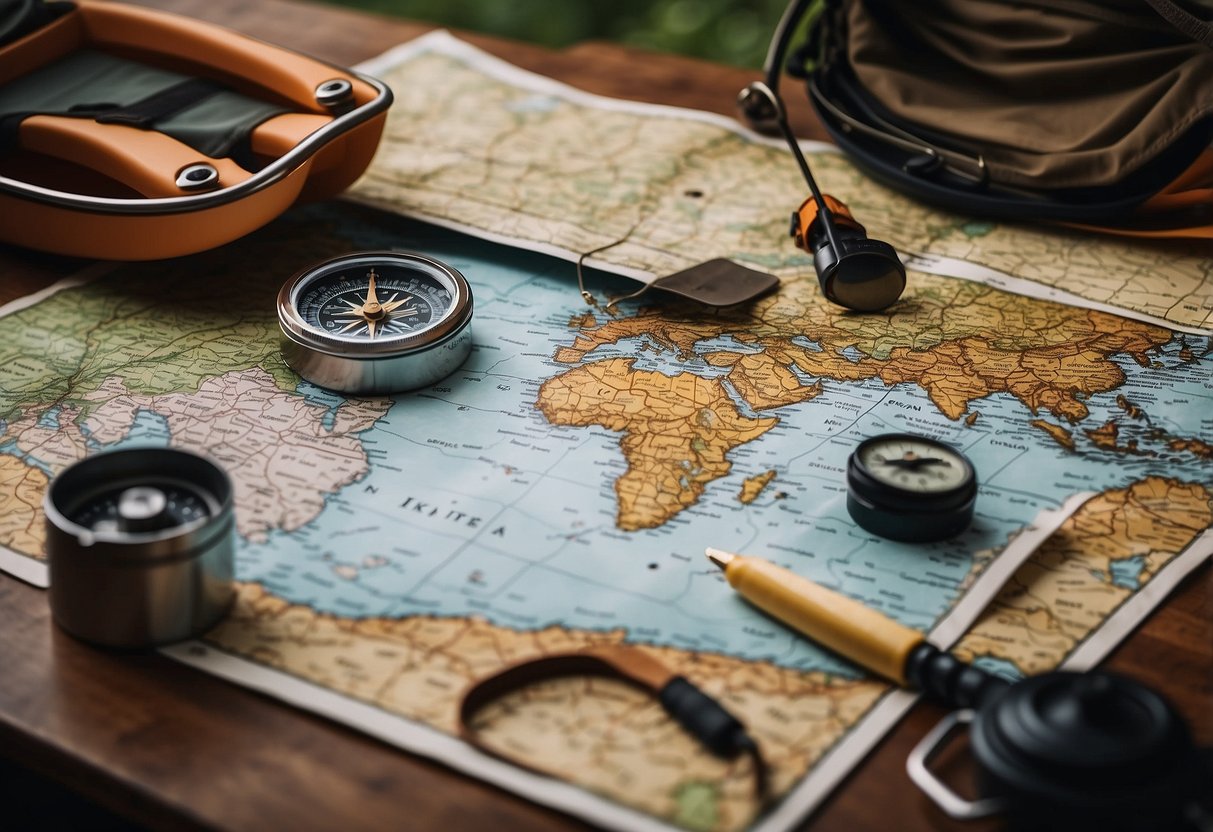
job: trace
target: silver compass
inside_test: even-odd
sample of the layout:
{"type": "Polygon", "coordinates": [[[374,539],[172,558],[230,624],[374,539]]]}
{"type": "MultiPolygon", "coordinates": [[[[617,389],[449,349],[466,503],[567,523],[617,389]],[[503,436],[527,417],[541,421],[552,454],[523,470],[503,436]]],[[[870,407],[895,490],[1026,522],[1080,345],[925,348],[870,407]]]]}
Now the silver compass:
{"type": "Polygon", "coordinates": [[[471,348],[472,295],[469,284],[459,271],[435,259],[412,252],[378,251],[351,254],[332,259],[301,271],[284,285],[277,298],[284,359],[298,374],[315,384],[334,391],[357,394],[387,394],[425,387],[454,372],[465,360],[471,348]]]}

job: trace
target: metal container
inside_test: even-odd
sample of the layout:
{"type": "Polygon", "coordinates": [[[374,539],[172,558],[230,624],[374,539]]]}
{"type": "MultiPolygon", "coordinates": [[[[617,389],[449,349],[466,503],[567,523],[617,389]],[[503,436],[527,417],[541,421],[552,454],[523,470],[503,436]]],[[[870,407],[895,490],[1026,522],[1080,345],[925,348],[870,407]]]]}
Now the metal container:
{"type": "Polygon", "coordinates": [[[44,502],[50,582],[49,598],[54,620],[68,633],[93,644],[130,649],[150,647],[186,639],[206,631],[220,620],[232,603],[235,532],[232,483],[226,473],[212,461],[180,449],[142,448],[101,453],[68,467],[49,485],[44,502]]]}

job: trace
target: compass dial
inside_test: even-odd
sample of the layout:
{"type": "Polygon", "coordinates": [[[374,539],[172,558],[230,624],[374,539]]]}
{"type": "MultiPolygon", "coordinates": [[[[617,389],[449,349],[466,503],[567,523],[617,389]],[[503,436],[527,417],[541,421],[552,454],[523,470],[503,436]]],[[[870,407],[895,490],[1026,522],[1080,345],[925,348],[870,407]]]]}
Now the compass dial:
{"type": "Polygon", "coordinates": [[[296,275],[283,287],[278,300],[279,321],[284,335],[283,351],[289,365],[307,379],[325,388],[352,393],[395,393],[430,384],[457,368],[470,351],[471,290],[464,276],[450,266],[420,254],[388,251],[355,253],[321,263],[296,275]]]}
{"type": "Polygon", "coordinates": [[[891,486],[916,492],[929,493],[951,490],[962,484],[971,474],[968,464],[952,449],[932,441],[912,436],[896,435],[868,445],[859,455],[859,460],[874,478],[891,486]]]}
{"type": "Polygon", "coordinates": [[[65,468],[49,484],[43,501],[51,606],[54,620],[66,631],[89,642],[122,648],[146,648],[202,634],[223,618],[234,596],[233,576],[236,541],[233,483],[217,463],[181,448],[141,447],[97,452],[65,468]]]}
{"type": "Polygon", "coordinates": [[[155,480],[136,484],[120,485],[97,494],[83,504],[74,508],[68,519],[80,526],[96,532],[149,532],[182,527],[204,521],[217,511],[218,507],[213,498],[198,489],[187,484],[170,480],[155,480]]]}
{"type": "Polygon", "coordinates": [[[418,334],[442,318],[452,305],[453,294],[450,288],[435,275],[418,269],[391,264],[358,264],[349,269],[318,276],[298,295],[297,307],[303,320],[330,335],[356,340],[371,340],[418,334]]]}

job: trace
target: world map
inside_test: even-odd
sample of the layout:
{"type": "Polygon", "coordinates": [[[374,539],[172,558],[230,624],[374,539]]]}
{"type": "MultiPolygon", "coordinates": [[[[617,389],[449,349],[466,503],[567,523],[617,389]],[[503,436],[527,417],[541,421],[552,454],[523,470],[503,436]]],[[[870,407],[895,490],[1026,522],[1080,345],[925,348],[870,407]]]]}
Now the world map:
{"type": "MultiPolygon", "coordinates": [[[[1011,295],[981,284],[914,274],[911,293],[891,321],[842,314],[820,302],[815,285],[796,280],[750,309],[697,315],[677,305],[628,307],[616,318],[585,313],[563,262],[352,206],[302,210],[233,247],[169,264],[133,265],[59,291],[4,318],[8,338],[1,347],[0,540],[27,562],[41,556],[40,496],[53,473],[94,450],[164,443],[210,453],[232,473],[237,492],[240,594],[234,614],[204,640],[211,654],[234,655],[451,734],[458,694],[474,679],[516,659],[606,642],[638,643],[727,703],[749,723],[772,762],[777,793],[787,793],[881,701],[887,687],[762,617],[733,596],[701,554],[708,543],[769,557],[927,630],[969,589],[1013,532],[1078,490],[1099,491],[1019,574],[957,648],[1001,673],[1054,667],[1178,555],[1193,548],[1210,519],[1207,403],[1213,366],[1207,340],[1096,312],[1011,295]],[[425,250],[468,274],[476,299],[474,356],[456,375],[416,394],[387,399],[339,398],[300,381],[280,360],[272,301],[282,275],[341,251],[392,246],[425,250]],[[842,503],[844,458],[864,436],[895,428],[933,435],[963,448],[982,474],[977,522],[957,541],[926,546],[881,542],[853,526],[842,503]]],[[[493,705],[482,715],[484,737],[520,758],[651,816],[688,828],[739,829],[757,814],[747,770],[703,752],[650,702],[621,684],[573,682],[545,684],[493,705]]]]}
{"type": "MultiPolygon", "coordinates": [[[[584,306],[568,261],[346,203],[300,209],[237,244],[174,262],[124,265],[80,277],[3,310],[0,327],[0,568],[45,585],[41,504],[48,480],[68,464],[100,450],[162,444],[208,453],[230,472],[236,487],[239,591],[233,614],[200,641],[171,650],[174,656],[488,778],[496,775],[455,740],[460,692],[510,662],[593,645],[632,643],[695,682],[745,720],[771,765],[775,805],[757,805],[747,763],[715,759],[642,694],[609,680],[572,679],[535,685],[484,708],[474,727],[493,748],[577,788],[571,795],[511,775],[509,787],[616,828],[783,829],[804,815],[901,713],[888,686],[767,619],[738,599],[702,555],[705,545],[766,557],[926,631],[983,591],[997,596],[954,645],[960,655],[1007,677],[1097,660],[1156,603],[1142,589],[1170,586],[1213,551],[1213,344],[1208,334],[1159,325],[1158,307],[1126,317],[985,283],[911,271],[908,293],[887,315],[855,316],[826,304],[794,250],[780,265],[781,290],[741,309],[709,310],[655,297],[621,305],[613,316],[584,306]],[[273,301],[282,282],[305,266],[353,249],[417,249],[459,268],[474,287],[473,355],[456,374],[424,390],[389,398],[340,397],[303,382],[281,361],[273,301]],[[974,525],[957,539],[937,544],[894,544],[861,531],[845,512],[845,460],[864,437],[904,430],[950,442],[973,460],[981,482],[974,525]],[[1077,492],[1094,493],[998,591],[990,580],[1030,523],[1077,492]]],[[[437,70],[479,95],[500,94],[466,59],[419,50],[420,79],[437,70]]],[[[1134,269],[1169,274],[1197,298],[1202,266],[1129,246],[1134,269]]],[[[1074,276],[1080,262],[1121,264],[1119,243],[1056,257],[1026,258],[1074,276]]],[[[564,202],[564,218],[622,197],[590,188],[564,202]]],[[[394,160],[441,175],[464,175],[458,153],[439,166],[430,158],[394,160]]],[[[629,281],[591,271],[590,286],[601,297],[629,289],[629,281]]],[[[994,241],[998,229],[955,226],[939,238],[994,241]]],[[[629,267],[657,270],[651,251],[692,251],[670,236],[629,267]]],[[[529,233],[568,246],[547,217],[530,218],[529,233]]],[[[504,105],[471,98],[475,112],[509,122],[504,105]]],[[[1065,246],[1057,236],[1027,233],[1037,253],[1065,246]]],[[[553,114],[561,102],[532,101],[522,112],[553,114]]],[[[919,234],[934,214],[900,215],[919,234]]],[[[761,223],[737,231],[760,249],[761,223]]],[[[645,247],[626,244],[605,254],[628,258],[645,247]]],[[[701,165],[705,183],[730,157],[701,165]]],[[[974,243],[975,257],[999,248],[974,243]]]]}

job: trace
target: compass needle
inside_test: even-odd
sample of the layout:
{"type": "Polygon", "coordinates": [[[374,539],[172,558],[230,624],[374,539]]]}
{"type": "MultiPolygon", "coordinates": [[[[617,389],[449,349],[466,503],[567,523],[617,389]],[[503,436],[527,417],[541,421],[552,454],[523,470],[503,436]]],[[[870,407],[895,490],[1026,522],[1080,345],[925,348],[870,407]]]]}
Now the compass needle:
{"type": "MultiPolygon", "coordinates": [[[[406,297],[399,300],[393,301],[383,304],[382,308],[387,312],[391,312],[399,308],[403,304],[410,300],[406,297]]],[[[414,306],[409,308],[414,310],[410,313],[402,310],[402,314],[415,314],[416,310],[414,306]]]]}
{"type": "Polygon", "coordinates": [[[378,276],[376,274],[373,267],[368,274],[367,304],[377,304],[378,300],[376,292],[376,281],[378,276]]]}

